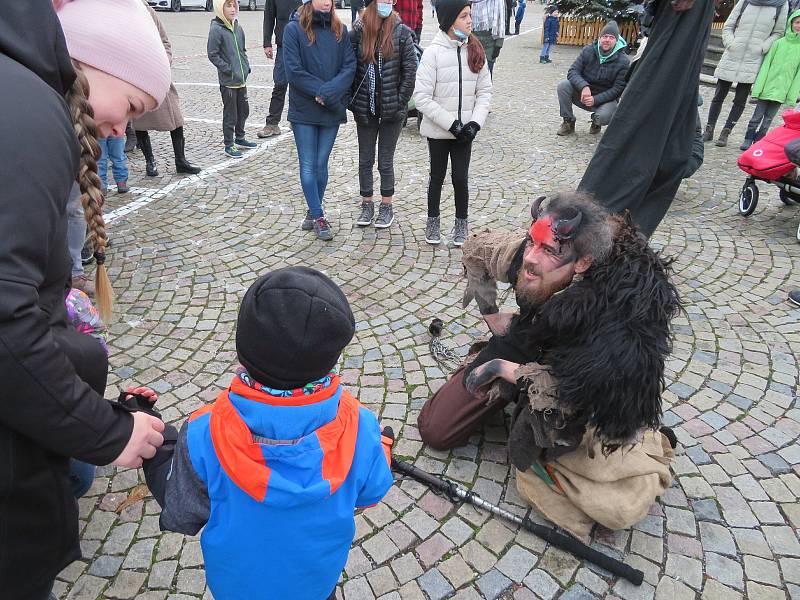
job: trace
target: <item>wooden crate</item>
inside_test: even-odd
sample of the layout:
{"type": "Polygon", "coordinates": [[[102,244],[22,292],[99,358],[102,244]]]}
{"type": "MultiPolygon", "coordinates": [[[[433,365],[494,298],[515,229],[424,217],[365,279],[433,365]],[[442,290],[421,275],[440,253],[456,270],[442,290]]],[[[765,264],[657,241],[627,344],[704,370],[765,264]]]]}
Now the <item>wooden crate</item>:
{"type": "MultiPolygon", "coordinates": [[[[582,46],[590,43],[598,38],[600,31],[607,21],[603,19],[587,19],[572,17],[562,17],[559,17],[559,31],[557,43],[561,45],[575,45],[582,46]]],[[[638,35],[639,27],[638,21],[626,21],[618,23],[621,34],[628,43],[635,41],[638,35]]],[[[543,41],[543,32],[541,37],[543,41]]]]}

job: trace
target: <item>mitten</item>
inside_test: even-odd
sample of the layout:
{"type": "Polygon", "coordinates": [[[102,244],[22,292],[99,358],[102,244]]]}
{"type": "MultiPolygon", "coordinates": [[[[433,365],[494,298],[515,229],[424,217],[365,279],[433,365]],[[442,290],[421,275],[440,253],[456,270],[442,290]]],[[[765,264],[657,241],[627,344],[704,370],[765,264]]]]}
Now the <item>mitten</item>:
{"type": "Polygon", "coordinates": [[[450,127],[449,131],[454,137],[458,138],[464,126],[460,120],[455,120],[450,127]]]}

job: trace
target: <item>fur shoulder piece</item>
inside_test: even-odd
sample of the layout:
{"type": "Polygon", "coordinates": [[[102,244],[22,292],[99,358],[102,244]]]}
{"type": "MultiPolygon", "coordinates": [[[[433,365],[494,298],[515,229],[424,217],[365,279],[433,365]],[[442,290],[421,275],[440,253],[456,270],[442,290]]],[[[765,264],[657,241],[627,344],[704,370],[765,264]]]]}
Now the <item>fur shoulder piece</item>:
{"type": "Polygon", "coordinates": [[[611,256],[604,262],[593,266],[577,281],[539,307],[528,336],[543,352],[542,362],[548,364],[559,385],[559,402],[587,426],[595,428],[597,436],[610,451],[619,444],[636,438],[642,427],[657,428],[660,424],[665,359],[671,351],[671,320],[682,308],[676,287],[670,280],[672,260],[662,257],[637,233],[629,217],[614,217],[618,225],[611,256]]]}

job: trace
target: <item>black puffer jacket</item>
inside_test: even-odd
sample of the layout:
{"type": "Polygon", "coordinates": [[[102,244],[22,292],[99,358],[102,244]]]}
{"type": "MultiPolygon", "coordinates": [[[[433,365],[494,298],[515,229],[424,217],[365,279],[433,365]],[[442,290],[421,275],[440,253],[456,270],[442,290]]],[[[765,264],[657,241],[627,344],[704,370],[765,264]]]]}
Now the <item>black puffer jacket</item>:
{"type": "Polygon", "coordinates": [[[67,326],[64,302],[71,269],[66,242],[66,204],[78,167],[79,147],[63,96],[75,78],[62,32],[50,0],[32,0],[5,5],[0,24],[0,77],[6,89],[0,96],[0,246],[0,490],[0,598],[27,600],[33,597],[69,563],[80,557],[77,504],[71,493],[67,456],[98,464],[108,464],[121,453],[132,433],[133,421],[128,413],[121,413],[89,386],[103,391],[108,360],[97,341],[67,326]],[[29,135],[42,143],[36,147],[18,143],[29,135]]]}
{"type": "MultiPolygon", "coordinates": [[[[407,114],[409,101],[413,93],[416,75],[417,61],[414,45],[414,33],[396,17],[392,37],[394,52],[391,58],[383,60],[382,76],[376,82],[376,94],[380,100],[379,116],[388,121],[404,120],[407,114]]],[[[351,43],[358,62],[352,89],[352,100],[349,106],[357,123],[365,124],[375,119],[370,110],[368,67],[361,59],[362,22],[358,20],[354,25],[351,34],[351,43]]]]}
{"type": "Polygon", "coordinates": [[[630,65],[630,60],[623,50],[625,44],[620,41],[610,57],[601,63],[596,41],[585,46],[570,68],[567,77],[575,89],[579,92],[586,86],[590,88],[596,106],[618,99],[625,89],[627,72],[630,65]]]}

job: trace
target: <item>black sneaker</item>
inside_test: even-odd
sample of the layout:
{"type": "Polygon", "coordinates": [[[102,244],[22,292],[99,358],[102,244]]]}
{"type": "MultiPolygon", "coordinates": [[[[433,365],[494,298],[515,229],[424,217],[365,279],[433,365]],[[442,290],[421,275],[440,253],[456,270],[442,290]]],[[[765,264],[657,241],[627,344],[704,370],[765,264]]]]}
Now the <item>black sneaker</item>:
{"type": "Polygon", "coordinates": [[[313,227],[318,239],[325,241],[329,241],[333,239],[333,234],[330,225],[324,216],[314,219],[313,227]]]}
{"type": "Polygon", "coordinates": [[[314,220],[311,216],[310,210],[308,210],[301,224],[301,230],[306,231],[310,231],[314,230],[314,220]]]}
{"type": "Polygon", "coordinates": [[[437,245],[441,243],[440,226],[440,217],[428,217],[426,223],[425,239],[428,244],[437,245]]]}
{"type": "Polygon", "coordinates": [[[90,242],[87,240],[83,247],[81,251],[81,261],[84,266],[92,264],[95,260],[94,255],[94,249],[90,242]]]}
{"type": "Polygon", "coordinates": [[[365,227],[371,225],[373,221],[375,209],[373,201],[362,201],[361,209],[361,213],[356,222],[356,225],[360,227],[365,227]]]}
{"type": "Polygon", "coordinates": [[[375,228],[389,228],[394,219],[393,208],[391,204],[381,202],[379,208],[378,216],[375,222],[375,228]]]}

